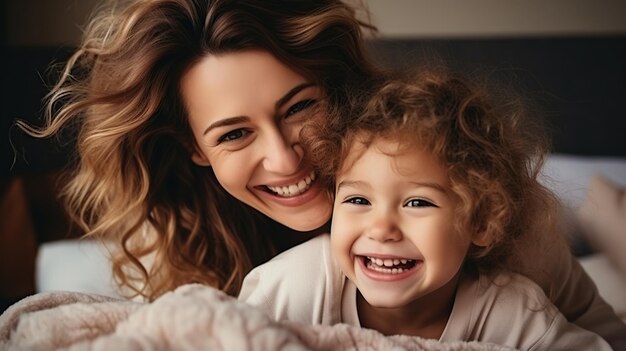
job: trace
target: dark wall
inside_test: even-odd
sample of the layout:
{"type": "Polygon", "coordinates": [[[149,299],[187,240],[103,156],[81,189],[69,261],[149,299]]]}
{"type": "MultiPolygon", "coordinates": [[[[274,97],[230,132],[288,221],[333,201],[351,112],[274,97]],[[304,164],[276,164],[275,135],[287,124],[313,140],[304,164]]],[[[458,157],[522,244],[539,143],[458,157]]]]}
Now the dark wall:
{"type": "Polygon", "coordinates": [[[396,67],[408,66],[425,56],[437,56],[453,67],[463,72],[478,72],[511,85],[529,99],[538,108],[539,112],[546,120],[551,133],[555,152],[580,155],[593,155],[626,156],[626,110],[623,105],[626,95],[626,36],[609,37],[489,39],[485,40],[403,40],[374,42],[373,50],[386,63],[396,67]]]}
{"type": "Polygon", "coordinates": [[[69,158],[72,149],[71,145],[63,144],[54,139],[44,140],[31,138],[14,125],[17,118],[35,125],[41,125],[43,121],[43,100],[50,87],[54,83],[55,71],[50,68],[53,62],[63,60],[68,57],[69,49],[44,47],[6,47],[3,51],[1,67],[6,67],[2,82],[2,133],[7,137],[2,139],[2,162],[3,170],[13,175],[31,174],[56,169],[63,166],[69,158]]]}

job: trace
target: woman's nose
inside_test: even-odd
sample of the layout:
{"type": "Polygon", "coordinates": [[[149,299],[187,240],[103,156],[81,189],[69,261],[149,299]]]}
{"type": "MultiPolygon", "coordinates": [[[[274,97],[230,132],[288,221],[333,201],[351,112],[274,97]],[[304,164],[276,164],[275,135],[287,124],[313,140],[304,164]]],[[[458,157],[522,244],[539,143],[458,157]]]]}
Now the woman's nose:
{"type": "Polygon", "coordinates": [[[283,138],[273,138],[268,144],[263,163],[263,167],[269,172],[281,174],[292,174],[297,172],[304,155],[304,149],[297,143],[291,143],[283,138]]]}
{"type": "Polygon", "coordinates": [[[396,222],[391,217],[386,215],[380,216],[382,217],[374,218],[366,230],[366,235],[369,239],[381,242],[391,242],[400,241],[402,238],[402,233],[396,222]]]}

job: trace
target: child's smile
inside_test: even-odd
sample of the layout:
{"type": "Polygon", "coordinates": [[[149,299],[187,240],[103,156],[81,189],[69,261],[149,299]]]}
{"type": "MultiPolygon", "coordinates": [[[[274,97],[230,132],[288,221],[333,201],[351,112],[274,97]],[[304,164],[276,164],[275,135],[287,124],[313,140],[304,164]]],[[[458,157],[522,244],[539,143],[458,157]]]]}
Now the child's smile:
{"type": "Polygon", "coordinates": [[[374,280],[389,281],[395,281],[404,279],[416,272],[421,266],[423,262],[422,260],[407,258],[398,258],[398,257],[367,255],[369,256],[355,256],[364,275],[374,280]]]}

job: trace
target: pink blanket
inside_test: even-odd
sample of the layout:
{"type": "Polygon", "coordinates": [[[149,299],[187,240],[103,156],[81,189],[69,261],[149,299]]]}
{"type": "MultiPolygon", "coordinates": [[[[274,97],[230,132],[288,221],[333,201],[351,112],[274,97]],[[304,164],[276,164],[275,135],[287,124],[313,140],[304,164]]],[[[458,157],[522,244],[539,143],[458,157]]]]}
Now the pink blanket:
{"type": "Polygon", "coordinates": [[[346,325],[324,326],[313,326],[284,321],[280,322],[272,321],[261,310],[238,301],[213,288],[199,285],[187,285],[164,295],[151,303],[141,303],[114,299],[97,295],[67,292],[41,293],[24,299],[12,306],[0,316],[0,350],[339,350],[511,350],[497,345],[473,342],[461,342],[447,343],[406,336],[385,336],[375,331],[346,325]]]}

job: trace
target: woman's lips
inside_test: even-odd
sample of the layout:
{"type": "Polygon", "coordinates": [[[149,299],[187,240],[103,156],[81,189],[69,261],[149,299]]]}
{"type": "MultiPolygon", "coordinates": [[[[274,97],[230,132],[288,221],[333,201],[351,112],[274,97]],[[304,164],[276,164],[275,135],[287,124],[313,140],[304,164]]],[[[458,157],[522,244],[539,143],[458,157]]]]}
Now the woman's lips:
{"type": "Polygon", "coordinates": [[[319,195],[322,190],[318,182],[315,181],[316,178],[314,172],[311,172],[296,183],[285,186],[258,186],[254,187],[258,194],[267,200],[289,207],[295,207],[303,205],[309,202],[319,195]],[[281,195],[280,191],[284,192],[281,195]]]}
{"type": "Polygon", "coordinates": [[[310,173],[301,179],[293,183],[279,186],[264,186],[270,191],[277,196],[288,198],[296,196],[306,192],[310,187],[312,183],[315,179],[315,172],[311,171],[310,173]]]}

